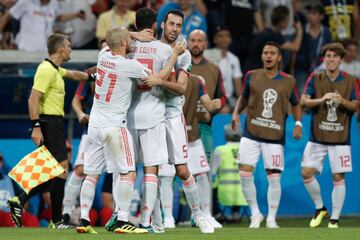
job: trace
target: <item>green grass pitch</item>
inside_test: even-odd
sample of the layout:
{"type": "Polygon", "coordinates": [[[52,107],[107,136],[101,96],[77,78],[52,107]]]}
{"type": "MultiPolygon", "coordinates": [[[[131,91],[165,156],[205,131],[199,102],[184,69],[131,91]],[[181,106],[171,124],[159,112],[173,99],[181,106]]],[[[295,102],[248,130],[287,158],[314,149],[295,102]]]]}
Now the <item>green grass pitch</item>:
{"type": "Polygon", "coordinates": [[[74,229],[66,230],[52,230],[45,228],[0,228],[0,240],[89,240],[95,239],[102,240],[135,239],[140,240],[144,239],[175,240],[191,240],[195,239],[214,240],[227,240],[231,239],[246,240],[279,240],[283,239],[296,240],[315,240],[320,239],[333,240],[353,240],[360,239],[360,218],[342,218],[340,224],[340,229],[328,229],[326,220],[319,228],[313,229],[308,228],[309,219],[301,218],[282,218],[277,221],[281,229],[266,229],[264,222],[261,229],[247,229],[248,224],[246,220],[240,224],[232,224],[224,225],[224,229],[219,229],[213,234],[201,234],[198,229],[189,227],[178,227],[173,230],[166,230],[165,234],[128,235],[122,234],[115,234],[107,232],[102,228],[94,228],[100,233],[96,235],[82,234],[76,233],[74,229]]]}

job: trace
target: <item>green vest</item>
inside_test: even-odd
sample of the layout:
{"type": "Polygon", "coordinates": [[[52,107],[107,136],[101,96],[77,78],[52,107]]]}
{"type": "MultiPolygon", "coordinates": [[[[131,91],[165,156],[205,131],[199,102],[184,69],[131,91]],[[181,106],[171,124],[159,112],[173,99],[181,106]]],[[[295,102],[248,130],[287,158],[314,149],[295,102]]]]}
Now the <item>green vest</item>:
{"type": "Polygon", "coordinates": [[[239,148],[239,143],[227,143],[226,145],[220,146],[219,145],[218,149],[221,154],[221,158],[220,165],[218,171],[218,197],[219,203],[225,206],[246,206],[248,205],[246,201],[242,192],[241,179],[239,173],[238,165],[236,161],[239,148]]]}

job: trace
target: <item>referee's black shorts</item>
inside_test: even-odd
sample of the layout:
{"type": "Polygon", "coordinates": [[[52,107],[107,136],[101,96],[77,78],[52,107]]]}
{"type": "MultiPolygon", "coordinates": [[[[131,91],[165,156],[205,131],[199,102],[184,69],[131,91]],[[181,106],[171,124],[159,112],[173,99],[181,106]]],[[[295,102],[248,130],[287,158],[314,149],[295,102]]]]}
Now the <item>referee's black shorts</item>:
{"type": "Polygon", "coordinates": [[[64,126],[64,120],[62,116],[46,115],[40,115],[41,129],[43,136],[44,140],[44,144],[50,152],[59,163],[63,161],[67,160],[66,138],[64,132],[65,131],[64,126]]]}

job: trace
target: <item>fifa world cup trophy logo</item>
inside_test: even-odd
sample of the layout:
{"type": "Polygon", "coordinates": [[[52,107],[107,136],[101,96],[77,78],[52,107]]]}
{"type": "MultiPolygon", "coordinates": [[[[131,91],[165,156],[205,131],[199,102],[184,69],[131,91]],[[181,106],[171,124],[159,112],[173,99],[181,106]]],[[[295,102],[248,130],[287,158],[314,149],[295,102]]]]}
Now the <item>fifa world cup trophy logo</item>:
{"type": "Polygon", "coordinates": [[[335,122],[337,119],[337,115],[336,110],[339,104],[339,102],[337,101],[331,100],[327,100],[329,101],[326,101],[328,111],[327,116],[327,121],[331,122],[335,122]]]}
{"type": "Polygon", "coordinates": [[[272,107],[273,105],[276,101],[278,96],[276,91],[273,89],[267,89],[263,94],[263,102],[264,108],[262,114],[262,116],[266,118],[270,118],[273,116],[272,107]]]}

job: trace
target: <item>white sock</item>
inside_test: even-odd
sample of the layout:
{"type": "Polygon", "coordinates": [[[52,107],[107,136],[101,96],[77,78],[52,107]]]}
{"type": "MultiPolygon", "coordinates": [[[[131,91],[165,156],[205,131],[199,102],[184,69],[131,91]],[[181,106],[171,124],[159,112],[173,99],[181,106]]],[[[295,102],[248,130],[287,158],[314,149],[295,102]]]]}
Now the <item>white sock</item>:
{"type": "Polygon", "coordinates": [[[173,211],[173,185],[172,187],[173,179],[175,178],[167,176],[166,176],[158,178],[160,179],[160,195],[161,205],[164,212],[164,217],[167,218],[173,218],[172,209],[173,211]]]}
{"type": "Polygon", "coordinates": [[[72,210],[76,204],[76,200],[79,195],[81,189],[81,185],[84,178],[83,176],[79,176],[73,171],[70,176],[68,180],[64,191],[63,208],[63,213],[61,214],[67,214],[71,215],[72,210]]]}
{"type": "Polygon", "coordinates": [[[323,199],[322,199],[320,186],[316,178],[314,176],[308,179],[303,179],[305,187],[310,196],[313,201],[317,210],[323,208],[323,199]]]}
{"type": "Polygon", "coordinates": [[[117,179],[120,179],[120,174],[118,173],[112,173],[112,179],[113,179],[112,183],[112,187],[113,201],[113,208],[116,212],[116,209],[118,209],[116,205],[116,200],[115,202],[114,196],[115,196],[119,195],[118,188],[115,187],[115,182],[116,184],[117,179]]]}
{"type": "Polygon", "coordinates": [[[81,189],[80,198],[81,214],[81,218],[86,220],[89,221],[90,221],[89,216],[89,212],[92,206],[95,194],[96,184],[97,184],[97,180],[91,177],[87,176],[83,182],[81,189]]]}
{"type": "Polygon", "coordinates": [[[211,208],[210,210],[211,202],[211,188],[209,180],[207,175],[205,174],[207,173],[203,173],[201,174],[200,174],[195,177],[198,190],[200,199],[200,203],[202,214],[205,216],[211,216],[211,208]]]}
{"type": "Polygon", "coordinates": [[[246,200],[250,208],[252,215],[253,216],[261,214],[259,208],[258,208],[256,188],[254,182],[253,172],[241,171],[240,172],[241,180],[242,190],[246,200]]]}
{"type": "Polygon", "coordinates": [[[160,195],[160,190],[158,190],[158,194],[154,204],[154,208],[151,216],[152,224],[156,226],[163,226],[163,222],[161,210],[160,195]]]}
{"type": "Polygon", "coordinates": [[[141,218],[140,223],[144,226],[146,227],[150,225],[150,217],[153,211],[156,199],[157,199],[158,187],[158,178],[156,175],[152,174],[144,174],[142,188],[142,199],[141,214],[141,218]]]}
{"type": "Polygon", "coordinates": [[[192,212],[192,216],[194,217],[195,220],[198,216],[201,216],[202,212],[200,208],[200,198],[198,188],[194,178],[193,175],[190,175],[189,179],[185,180],[187,181],[182,181],[183,189],[186,196],[187,201],[192,212]]]}
{"type": "Polygon", "coordinates": [[[345,180],[341,180],[343,181],[335,182],[334,180],[334,186],[332,194],[332,214],[330,219],[334,220],[338,220],[342,209],[345,198],[346,192],[345,180]]]}
{"type": "Polygon", "coordinates": [[[121,175],[121,176],[116,178],[116,181],[114,187],[114,188],[118,190],[115,191],[117,194],[113,196],[115,201],[115,204],[117,207],[116,211],[118,212],[118,220],[126,222],[128,222],[129,209],[131,201],[133,196],[134,190],[134,182],[131,178],[127,176],[121,175]]]}
{"type": "Polygon", "coordinates": [[[281,192],[280,175],[279,173],[272,173],[274,174],[270,174],[267,176],[269,184],[267,196],[268,200],[268,213],[267,220],[275,221],[278,208],[281,196],[281,192]]]}

